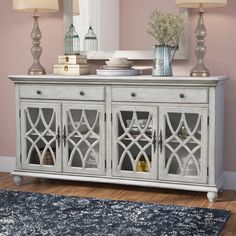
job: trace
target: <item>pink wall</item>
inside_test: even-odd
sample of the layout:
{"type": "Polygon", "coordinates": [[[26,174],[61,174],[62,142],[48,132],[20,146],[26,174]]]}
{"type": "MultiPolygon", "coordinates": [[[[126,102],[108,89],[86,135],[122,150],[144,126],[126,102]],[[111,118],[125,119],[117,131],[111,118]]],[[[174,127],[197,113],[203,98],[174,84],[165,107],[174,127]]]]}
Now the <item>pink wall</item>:
{"type": "MultiPolygon", "coordinates": [[[[31,64],[32,60],[29,49],[31,45],[30,34],[32,27],[32,19],[30,19],[30,14],[12,12],[11,7],[12,1],[6,0],[1,0],[0,15],[0,28],[1,32],[0,39],[0,53],[1,51],[0,64],[0,156],[15,156],[15,139],[14,94],[13,84],[7,78],[7,74],[26,74],[28,68],[31,64]]],[[[207,42],[208,48],[208,52],[206,58],[206,63],[211,71],[212,75],[227,75],[231,78],[226,82],[225,93],[225,130],[224,135],[225,139],[224,144],[224,169],[228,171],[236,171],[236,157],[234,147],[236,147],[236,111],[235,107],[236,95],[236,65],[235,61],[236,49],[236,33],[235,29],[236,21],[236,0],[228,0],[228,4],[225,8],[209,9],[205,18],[205,22],[208,32],[207,42]]],[[[56,57],[63,52],[63,20],[60,12],[55,14],[43,14],[40,20],[40,24],[43,35],[42,44],[44,51],[41,58],[41,62],[46,68],[48,73],[52,73],[52,66],[56,61],[56,57]]],[[[196,25],[197,17],[194,11],[191,14],[191,53],[189,62],[179,61],[174,63],[174,74],[183,75],[188,74],[194,62],[193,46],[194,42],[193,32],[196,25]]],[[[103,62],[93,61],[92,67],[103,64],[103,62]]],[[[151,65],[153,62],[143,61],[137,64],[142,64],[151,65]]],[[[130,14],[136,14],[134,6],[130,14]]]]}
{"type": "Polygon", "coordinates": [[[120,0],[120,16],[121,14],[120,21],[120,50],[150,50],[150,45],[154,45],[157,44],[156,40],[151,36],[147,32],[147,22],[149,21],[150,15],[153,9],[157,8],[163,11],[174,11],[178,12],[178,8],[175,5],[175,0],[148,0],[148,5],[146,0],[120,0]],[[131,11],[130,9],[134,8],[135,5],[135,10],[131,11]]]}
{"type": "MultiPolygon", "coordinates": [[[[32,63],[32,57],[30,51],[31,45],[32,45],[30,36],[33,25],[33,20],[30,13],[20,13],[12,11],[12,0],[1,0],[0,13],[0,54],[1,52],[0,61],[0,156],[15,156],[15,121],[14,98],[14,84],[7,79],[7,75],[12,74],[27,74],[28,69],[32,63]]],[[[57,55],[63,52],[63,23],[62,12],[57,13],[48,14],[42,14],[40,19],[40,26],[43,36],[41,45],[43,49],[43,53],[41,57],[41,63],[46,69],[48,73],[52,73],[52,66],[56,61],[57,55]]]]}

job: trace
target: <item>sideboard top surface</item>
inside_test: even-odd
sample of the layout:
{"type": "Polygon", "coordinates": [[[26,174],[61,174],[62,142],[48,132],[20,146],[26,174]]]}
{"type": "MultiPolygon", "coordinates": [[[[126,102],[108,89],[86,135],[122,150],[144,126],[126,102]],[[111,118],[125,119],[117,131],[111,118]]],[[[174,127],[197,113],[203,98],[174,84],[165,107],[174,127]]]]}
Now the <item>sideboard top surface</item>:
{"type": "Polygon", "coordinates": [[[38,75],[34,76],[30,75],[11,75],[7,77],[16,83],[37,83],[64,84],[68,83],[73,84],[107,84],[105,85],[114,84],[123,84],[146,85],[179,85],[216,86],[222,83],[229,78],[225,76],[198,77],[181,76],[165,77],[154,77],[149,75],[131,76],[99,76],[95,75],[75,76],[46,75],[38,75]]]}

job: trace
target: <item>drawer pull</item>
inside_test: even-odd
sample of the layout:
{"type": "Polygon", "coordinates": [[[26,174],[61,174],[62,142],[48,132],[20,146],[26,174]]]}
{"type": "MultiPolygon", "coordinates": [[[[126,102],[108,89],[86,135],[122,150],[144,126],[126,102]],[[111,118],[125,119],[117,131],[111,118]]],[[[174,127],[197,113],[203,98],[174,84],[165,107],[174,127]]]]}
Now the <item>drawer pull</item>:
{"type": "Polygon", "coordinates": [[[180,98],[184,98],[186,96],[182,93],[180,94],[179,95],[180,98]]]}
{"type": "Polygon", "coordinates": [[[136,95],[133,91],[131,94],[132,97],[135,97],[136,95]]]}
{"type": "Polygon", "coordinates": [[[80,91],[80,95],[83,96],[85,95],[84,91],[80,91]]]}
{"type": "Polygon", "coordinates": [[[42,91],[38,90],[35,92],[39,95],[42,94],[42,91]]]}
{"type": "Polygon", "coordinates": [[[64,66],[64,71],[68,71],[68,66],[64,66]]]}

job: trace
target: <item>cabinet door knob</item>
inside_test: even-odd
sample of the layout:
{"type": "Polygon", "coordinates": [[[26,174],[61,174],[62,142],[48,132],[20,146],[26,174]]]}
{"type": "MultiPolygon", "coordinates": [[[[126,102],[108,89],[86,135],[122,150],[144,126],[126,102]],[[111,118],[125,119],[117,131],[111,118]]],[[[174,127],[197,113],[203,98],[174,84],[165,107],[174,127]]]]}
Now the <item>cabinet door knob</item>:
{"type": "Polygon", "coordinates": [[[41,90],[37,90],[36,92],[38,95],[42,94],[41,90]]]}
{"type": "Polygon", "coordinates": [[[80,95],[83,96],[85,95],[84,91],[80,91],[80,95]]]}
{"type": "Polygon", "coordinates": [[[131,94],[132,97],[135,97],[136,95],[133,91],[131,94]]]}
{"type": "Polygon", "coordinates": [[[182,93],[180,94],[179,95],[180,98],[184,98],[186,96],[182,93]]]}

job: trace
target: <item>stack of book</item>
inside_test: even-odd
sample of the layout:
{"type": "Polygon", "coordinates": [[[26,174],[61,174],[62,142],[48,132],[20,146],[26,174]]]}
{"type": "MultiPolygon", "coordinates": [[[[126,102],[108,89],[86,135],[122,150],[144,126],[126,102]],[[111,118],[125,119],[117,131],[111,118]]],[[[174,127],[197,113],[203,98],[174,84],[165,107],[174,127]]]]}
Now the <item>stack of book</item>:
{"type": "Polygon", "coordinates": [[[55,64],[53,68],[54,74],[57,75],[72,75],[76,76],[83,75],[88,75],[89,73],[89,65],[87,62],[87,56],[85,55],[65,55],[61,56],[58,56],[58,64],[55,64]]]}

